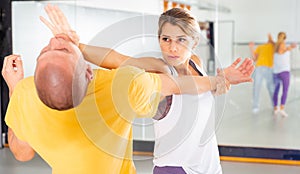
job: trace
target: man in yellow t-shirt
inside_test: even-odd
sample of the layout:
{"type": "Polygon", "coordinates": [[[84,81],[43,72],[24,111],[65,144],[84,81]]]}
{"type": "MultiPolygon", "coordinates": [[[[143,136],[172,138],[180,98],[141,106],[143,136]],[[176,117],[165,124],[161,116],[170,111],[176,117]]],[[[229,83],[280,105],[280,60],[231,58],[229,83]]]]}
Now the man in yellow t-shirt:
{"type": "Polygon", "coordinates": [[[39,100],[32,77],[24,79],[18,83],[13,92],[7,112],[6,117],[6,123],[20,140],[25,141],[51,166],[54,174],[82,174],[101,173],[105,174],[120,173],[135,173],[135,169],[132,160],[132,122],[135,117],[150,117],[154,115],[160,98],[160,90],[161,82],[158,75],[147,73],[139,69],[132,67],[124,67],[117,70],[96,70],[94,79],[88,87],[87,94],[82,103],[74,109],[63,111],[59,111],[48,108],[39,100]],[[120,84],[124,88],[119,88],[120,84]],[[122,106],[118,103],[124,103],[122,106]]]}
{"type": "Polygon", "coordinates": [[[268,42],[264,44],[260,45],[255,49],[254,48],[254,44],[253,42],[249,43],[250,50],[252,54],[253,60],[255,63],[256,67],[253,76],[254,81],[253,88],[253,101],[252,112],[255,114],[259,112],[259,107],[260,103],[259,99],[261,86],[264,80],[266,80],[266,83],[267,87],[270,97],[270,102],[272,102],[273,93],[274,93],[273,72],[273,68],[272,70],[273,64],[274,44],[274,43],[270,34],[268,34],[268,42]]]}

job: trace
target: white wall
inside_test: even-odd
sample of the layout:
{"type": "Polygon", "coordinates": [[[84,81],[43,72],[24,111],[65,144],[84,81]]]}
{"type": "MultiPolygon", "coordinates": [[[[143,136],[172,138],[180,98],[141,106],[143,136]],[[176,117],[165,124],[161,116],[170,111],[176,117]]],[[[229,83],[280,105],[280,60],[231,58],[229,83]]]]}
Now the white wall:
{"type": "Polygon", "coordinates": [[[117,10],[132,12],[137,12],[149,14],[160,14],[163,9],[163,0],[87,0],[75,0],[76,4],[80,6],[92,7],[95,8],[99,7],[104,9],[117,10]]]}

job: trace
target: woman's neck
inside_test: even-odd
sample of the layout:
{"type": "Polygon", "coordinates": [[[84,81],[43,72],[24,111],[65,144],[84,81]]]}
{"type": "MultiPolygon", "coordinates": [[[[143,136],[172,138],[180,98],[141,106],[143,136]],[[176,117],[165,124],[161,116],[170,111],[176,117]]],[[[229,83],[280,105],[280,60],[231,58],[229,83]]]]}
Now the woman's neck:
{"type": "Polygon", "coordinates": [[[189,69],[189,60],[191,59],[187,59],[186,62],[185,62],[182,64],[175,66],[174,67],[179,75],[191,75],[191,73],[189,69]]]}

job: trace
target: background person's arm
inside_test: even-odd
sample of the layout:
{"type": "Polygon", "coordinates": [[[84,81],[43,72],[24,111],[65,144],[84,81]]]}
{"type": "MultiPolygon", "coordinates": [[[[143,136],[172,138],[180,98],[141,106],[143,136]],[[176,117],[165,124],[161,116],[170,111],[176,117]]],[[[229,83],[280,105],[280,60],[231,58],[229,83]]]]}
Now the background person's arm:
{"type": "Polygon", "coordinates": [[[255,53],[255,49],[254,46],[255,46],[254,42],[250,42],[249,44],[249,48],[251,53],[251,56],[254,62],[258,61],[257,60],[258,55],[259,54],[255,53]]]}

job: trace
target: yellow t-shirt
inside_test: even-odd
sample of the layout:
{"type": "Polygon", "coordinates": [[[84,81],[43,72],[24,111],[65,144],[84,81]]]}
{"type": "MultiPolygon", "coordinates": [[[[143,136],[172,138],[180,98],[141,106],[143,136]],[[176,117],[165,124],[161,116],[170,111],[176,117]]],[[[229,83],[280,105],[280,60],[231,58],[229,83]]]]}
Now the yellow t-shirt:
{"type": "Polygon", "coordinates": [[[34,84],[33,77],[27,78],[18,83],[10,100],[5,119],[7,124],[14,132],[18,138],[29,143],[32,147],[52,168],[52,174],[100,174],[136,173],[132,158],[132,122],[135,117],[150,117],[154,115],[160,99],[161,82],[159,76],[155,74],[147,73],[139,69],[132,67],[126,67],[115,70],[98,70],[94,71],[95,78],[90,84],[88,88],[87,95],[78,107],[65,111],[58,111],[50,109],[43,104],[38,98],[34,84]]]}
{"type": "Polygon", "coordinates": [[[261,45],[256,48],[255,53],[255,54],[259,54],[258,55],[256,63],[256,66],[264,66],[272,68],[273,66],[273,59],[274,49],[274,45],[270,43],[266,43],[266,44],[261,45]]]}

